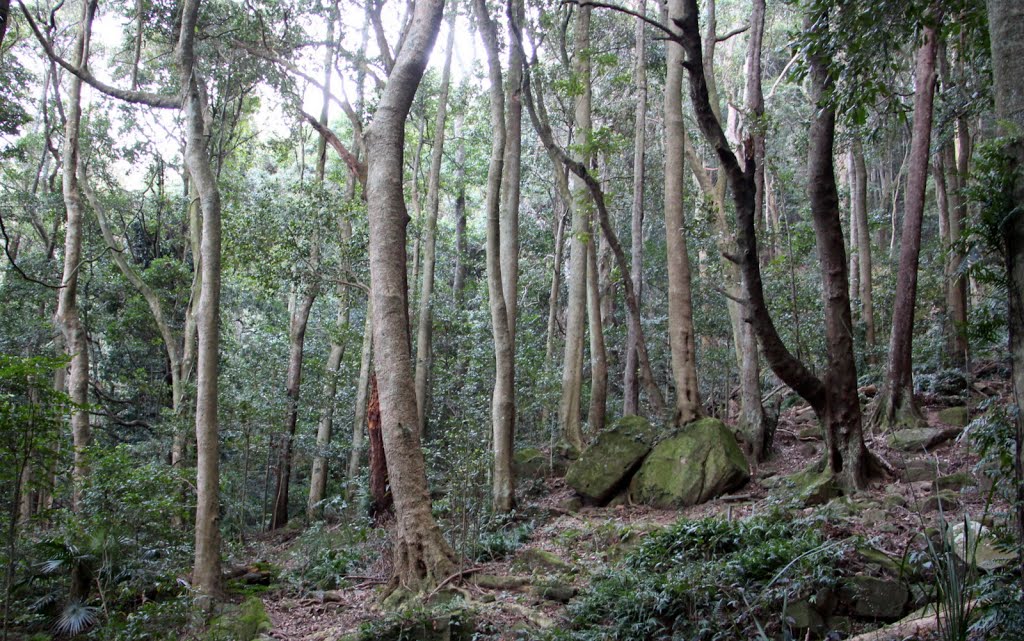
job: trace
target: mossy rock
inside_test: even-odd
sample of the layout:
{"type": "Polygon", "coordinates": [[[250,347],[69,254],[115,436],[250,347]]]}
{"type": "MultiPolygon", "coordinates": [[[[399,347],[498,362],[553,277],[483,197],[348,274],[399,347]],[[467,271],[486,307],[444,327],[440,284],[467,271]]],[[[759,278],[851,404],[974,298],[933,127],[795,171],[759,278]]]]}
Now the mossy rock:
{"type": "Polygon", "coordinates": [[[705,502],[741,486],[749,480],[749,468],[733,433],[720,421],[708,418],[686,425],[679,433],[662,441],[654,447],[633,479],[630,489],[632,501],[661,508],[684,507],[705,502]]]}
{"type": "Polygon", "coordinates": [[[908,589],[897,579],[885,579],[867,576],[856,576],[843,581],[839,591],[840,601],[854,617],[885,621],[895,621],[901,617],[909,597],[908,589]]]}
{"type": "Polygon", "coordinates": [[[936,478],[933,483],[933,487],[936,491],[949,490],[959,491],[966,487],[977,487],[977,482],[968,472],[960,472],[936,478]]]}
{"type": "Polygon", "coordinates": [[[516,478],[524,480],[545,478],[547,476],[548,468],[548,457],[544,452],[537,448],[525,448],[515,452],[513,459],[513,468],[516,478]]]}
{"type": "Polygon", "coordinates": [[[915,459],[907,462],[906,467],[902,474],[902,480],[909,482],[932,481],[938,477],[941,473],[941,464],[933,460],[923,459],[915,459]]]}
{"type": "Polygon", "coordinates": [[[451,607],[411,611],[394,616],[372,624],[355,635],[350,637],[351,641],[405,641],[414,639],[418,641],[470,641],[475,638],[476,620],[470,611],[451,607]]]}
{"type": "Polygon", "coordinates": [[[825,625],[824,619],[821,615],[808,600],[802,599],[789,604],[786,608],[784,615],[788,625],[797,630],[808,630],[813,634],[817,634],[821,632],[825,625]]]}
{"type": "Polygon", "coordinates": [[[260,599],[255,597],[250,597],[237,606],[227,606],[224,612],[212,620],[204,641],[253,641],[271,629],[271,622],[260,599]]]}
{"type": "Polygon", "coordinates": [[[866,563],[876,565],[886,572],[894,576],[899,577],[902,573],[903,560],[895,558],[883,551],[866,544],[860,545],[855,548],[857,555],[866,563]]]}
{"type": "Polygon", "coordinates": [[[917,452],[923,449],[928,450],[958,435],[962,431],[962,427],[932,428],[922,427],[920,428],[905,428],[896,430],[890,434],[888,441],[890,446],[895,449],[907,452],[917,452]]]}
{"type": "Polygon", "coordinates": [[[927,497],[920,504],[920,511],[927,513],[941,510],[942,512],[947,513],[954,511],[960,508],[960,502],[958,494],[949,490],[944,490],[927,497]]]}
{"type": "Polygon", "coordinates": [[[968,407],[964,406],[956,406],[943,409],[938,412],[938,420],[944,424],[955,427],[965,427],[970,421],[970,412],[968,407]]]}
{"type": "Polygon", "coordinates": [[[657,437],[657,433],[647,420],[640,417],[632,416],[622,418],[610,428],[600,433],[595,441],[580,454],[579,458],[570,465],[566,477],[566,483],[589,502],[603,505],[625,487],[633,474],[650,451],[657,437]]]}
{"type": "Polygon", "coordinates": [[[515,565],[522,565],[534,571],[557,573],[569,572],[573,569],[571,565],[553,553],[548,551],[535,548],[526,548],[519,555],[516,561],[515,565]]]}
{"type": "Polygon", "coordinates": [[[804,507],[808,507],[826,504],[841,495],[841,491],[833,473],[827,470],[819,470],[815,464],[802,471],[786,477],[786,485],[804,507]]]}
{"type": "Polygon", "coordinates": [[[973,520],[966,523],[962,521],[953,525],[947,532],[947,536],[950,546],[961,561],[966,562],[970,558],[978,568],[987,571],[994,571],[1000,569],[1017,560],[1017,554],[998,545],[996,540],[987,527],[973,520]]]}

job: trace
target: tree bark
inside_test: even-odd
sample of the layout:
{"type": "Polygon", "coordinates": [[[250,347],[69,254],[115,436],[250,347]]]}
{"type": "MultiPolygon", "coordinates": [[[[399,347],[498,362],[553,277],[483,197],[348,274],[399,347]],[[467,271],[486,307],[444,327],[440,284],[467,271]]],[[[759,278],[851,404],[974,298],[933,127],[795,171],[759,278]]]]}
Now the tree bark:
{"type": "MultiPolygon", "coordinates": [[[[643,232],[646,143],[647,88],[645,22],[637,20],[635,25],[634,70],[633,76],[636,102],[634,120],[633,193],[631,216],[631,261],[633,288],[639,306],[642,300],[643,286],[643,232]]],[[[630,314],[627,329],[627,342],[623,386],[623,416],[636,415],[639,411],[639,383],[637,375],[638,363],[639,315],[630,314]]],[[[638,13],[646,14],[647,0],[638,0],[638,13]]]]}
{"type": "MultiPolygon", "coordinates": [[[[993,84],[997,119],[1003,123],[1001,134],[1012,136],[1005,151],[1010,156],[1016,176],[1012,197],[1017,206],[1013,217],[1003,225],[1003,238],[1007,273],[1009,348],[1011,358],[1014,396],[1016,407],[1016,449],[1015,462],[1016,504],[1019,541],[1024,540],[1024,470],[1020,453],[1024,447],[1024,216],[1021,212],[1024,204],[1024,179],[1021,172],[1024,167],[1024,145],[1020,133],[1024,128],[1024,68],[1020,65],[1024,55],[1024,5],[1014,0],[988,0],[987,4],[992,52],[993,84]]],[[[1024,571],[1024,558],[1020,563],[1024,571]]]]}
{"type": "MultiPolygon", "coordinates": [[[[83,488],[89,472],[85,451],[91,441],[91,430],[88,410],[89,350],[86,332],[78,310],[78,278],[81,265],[84,227],[84,208],[79,183],[80,136],[82,79],[72,75],[69,81],[69,94],[66,103],[65,132],[62,157],[63,169],[62,189],[66,213],[64,267],[56,314],[56,318],[63,334],[66,353],[70,359],[70,370],[67,380],[69,398],[79,407],[72,410],[71,422],[73,449],[72,511],[79,511],[83,488]]],[[[83,68],[88,58],[92,23],[96,8],[95,2],[85,2],[82,6],[78,35],[74,44],[73,65],[83,68]]]]}
{"type": "Polygon", "coordinates": [[[452,19],[450,26],[439,94],[428,182],[427,207],[422,250],[423,269],[419,307],[416,353],[415,380],[419,430],[421,437],[425,434],[427,406],[428,384],[432,359],[432,302],[434,281],[436,246],[436,233],[439,205],[441,168],[452,56],[454,45],[455,23],[452,19]]]}
{"type": "Polygon", "coordinates": [[[381,95],[375,115],[365,134],[368,164],[366,192],[370,228],[369,243],[375,369],[379,378],[382,432],[396,514],[393,538],[394,576],[399,586],[412,593],[429,591],[450,575],[454,566],[453,555],[432,516],[423,455],[420,444],[414,379],[410,366],[406,248],[408,214],[402,190],[402,182],[405,121],[439,28],[443,10],[443,0],[421,0],[416,3],[406,37],[381,95]]]}
{"type": "Polygon", "coordinates": [[[873,295],[872,274],[873,266],[870,231],[867,214],[867,173],[862,145],[859,138],[855,138],[851,147],[852,173],[852,214],[856,222],[856,233],[855,242],[858,259],[859,276],[858,281],[861,319],[865,326],[865,338],[868,362],[875,362],[874,351],[876,343],[873,304],[873,295]]]}
{"type": "Polygon", "coordinates": [[[371,375],[367,408],[365,413],[370,446],[369,465],[370,515],[373,520],[379,523],[385,519],[393,507],[393,498],[388,488],[388,473],[386,456],[381,428],[381,418],[379,392],[376,374],[371,375]]]}
{"type": "MultiPolygon", "coordinates": [[[[585,442],[580,419],[582,388],[582,359],[586,312],[587,259],[586,238],[590,228],[590,203],[581,181],[573,186],[572,219],[570,234],[570,247],[565,350],[563,359],[562,392],[559,408],[559,428],[566,441],[577,450],[582,450],[585,442]]],[[[578,53],[573,71],[583,82],[583,91],[575,98],[574,117],[577,135],[586,146],[590,135],[590,38],[589,34],[591,10],[589,6],[581,5],[576,14],[574,50],[578,53]]]]}
{"type": "Polygon", "coordinates": [[[218,381],[221,269],[221,208],[220,195],[206,145],[209,137],[209,119],[211,115],[205,100],[205,91],[196,72],[194,46],[200,0],[186,0],[183,8],[177,54],[185,120],[186,142],[185,163],[198,195],[202,218],[201,263],[202,281],[196,319],[196,331],[198,336],[196,382],[197,496],[193,584],[206,603],[200,604],[205,608],[220,592],[219,469],[218,381]]]}
{"type": "Polygon", "coordinates": [[[372,349],[372,301],[368,298],[364,326],[364,331],[361,349],[360,366],[355,403],[352,442],[347,470],[348,484],[347,498],[352,501],[356,487],[355,483],[359,475],[359,470],[363,445],[363,432],[366,421],[367,402],[370,384],[372,349]]]}
{"type": "MultiPolygon", "coordinates": [[[[518,304],[519,256],[519,219],[521,176],[522,136],[522,89],[524,58],[519,47],[509,47],[505,103],[506,136],[501,184],[501,199],[499,223],[502,288],[505,303],[510,345],[513,359],[515,352],[518,304]]],[[[520,25],[524,18],[523,0],[509,0],[508,11],[513,17],[511,24],[520,25]]]]}
{"type": "Polygon", "coordinates": [[[456,117],[455,134],[459,142],[456,153],[456,195],[454,216],[456,228],[455,251],[455,262],[453,282],[453,294],[457,309],[462,310],[467,271],[466,262],[468,250],[466,232],[466,211],[465,160],[464,115],[460,109],[456,117]]]}
{"type": "Polygon", "coordinates": [[[912,133],[896,292],[893,313],[886,378],[872,417],[872,424],[879,428],[923,425],[924,418],[914,399],[912,372],[912,349],[922,223],[928,167],[934,96],[937,46],[936,27],[927,24],[923,30],[924,41],[917,50],[915,68],[915,98],[912,133]]]}
{"type": "Polygon", "coordinates": [[[596,435],[604,428],[606,412],[608,388],[608,365],[604,337],[603,316],[601,306],[601,293],[598,270],[597,247],[595,229],[588,234],[587,251],[588,256],[587,275],[587,296],[590,339],[591,377],[591,392],[588,416],[588,429],[592,435],[596,435]]]}
{"type": "Polygon", "coordinates": [[[291,317],[289,333],[289,354],[286,378],[286,394],[287,398],[285,424],[280,443],[275,495],[270,524],[270,529],[277,529],[285,526],[288,521],[289,496],[293,447],[297,425],[305,335],[311,310],[316,298],[317,292],[315,287],[302,296],[296,305],[291,317]]]}
{"type": "Polygon", "coordinates": [[[501,253],[501,191],[507,139],[504,89],[499,56],[496,26],[488,14],[484,0],[475,0],[474,9],[478,25],[487,55],[490,95],[492,138],[491,154],[488,168],[485,210],[487,215],[486,234],[486,252],[488,295],[495,355],[495,381],[492,396],[492,435],[494,462],[492,478],[492,500],[495,512],[506,513],[512,510],[515,502],[512,464],[515,418],[514,393],[514,372],[512,342],[506,297],[504,293],[503,264],[501,253]]]}
{"type": "MultiPolygon", "coordinates": [[[[700,417],[701,409],[696,370],[696,357],[692,313],[690,270],[685,231],[684,194],[685,173],[684,158],[684,129],[681,98],[684,60],[683,49],[676,43],[667,41],[667,67],[664,100],[665,137],[664,204],[668,282],[668,328],[673,376],[676,390],[674,425],[684,425],[700,417]]],[[[669,18],[675,20],[682,15],[682,0],[668,0],[669,18]]]]}

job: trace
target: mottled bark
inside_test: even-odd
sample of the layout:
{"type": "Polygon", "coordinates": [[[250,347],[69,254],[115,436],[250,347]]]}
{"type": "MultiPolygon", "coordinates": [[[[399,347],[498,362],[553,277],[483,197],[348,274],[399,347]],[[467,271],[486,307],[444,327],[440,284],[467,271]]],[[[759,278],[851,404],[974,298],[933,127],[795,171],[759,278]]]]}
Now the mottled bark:
{"type": "Polygon", "coordinates": [[[384,87],[372,122],[365,132],[368,164],[366,194],[369,223],[369,255],[373,320],[374,361],[379,383],[382,431],[396,516],[392,534],[394,577],[398,586],[415,593],[434,588],[454,569],[453,554],[433,519],[419,434],[414,378],[411,370],[406,253],[408,214],[402,188],[405,122],[439,28],[443,10],[443,0],[421,0],[416,3],[407,35],[384,87]]]}
{"type": "Polygon", "coordinates": [[[506,513],[512,510],[515,502],[512,463],[515,421],[513,352],[507,298],[504,294],[503,263],[502,259],[501,192],[507,140],[504,88],[499,56],[496,26],[488,14],[484,0],[475,0],[474,7],[477,23],[486,50],[490,85],[490,122],[492,129],[491,154],[488,167],[485,208],[486,216],[486,255],[488,296],[495,356],[495,380],[491,401],[494,468],[492,475],[492,500],[495,512],[506,513]]]}
{"type": "MultiPolygon", "coordinates": [[[[637,19],[635,27],[634,64],[633,78],[636,102],[634,120],[633,173],[633,193],[631,215],[631,255],[632,285],[638,304],[642,301],[643,287],[643,236],[646,136],[647,96],[646,52],[645,23],[637,19]]],[[[639,411],[638,350],[640,317],[630,313],[628,322],[626,354],[623,385],[623,416],[636,415],[639,411]]],[[[647,0],[638,0],[637,12],[646,14],[647,0]]]]}
{"type": "Polygon", "coordinates": [[[427,210],[424,222],[422,256],[423,271],[420,294],[416,348],[415,378],[419,428],[421,436],[425,434],[429,377],[432,359],[432,339],[433,319],[432,310],[436,247],[436,232],[440,198],[441,163],[445,137],[445,127],[450,80],[451,63],[454,44],[455,23],[453,18],[449,27],[449,34],[442,74],[431,154],[431,162],[428,177],[427,210]]]}
{"type": "Polygon", "coordinates": [[[859,269],[858,286],[858,296],[860,303],[860,315],[865,327],[865,338],[869,363],[874,361],[874,349],[876,344],[873,302],[873,289],[872,276],[873,266],[870,231],[867,214],[867,174],[862,145],[859,138],[853,141],[851,149],[852,173],[851,189],[852,193],[852,216],[856,221],[855,243],[859,269]]]}
{"type": "Polygon", "coordinates": [[[595,239],[596,228],[588,237],[587,248],[587,298],[590,344],[591,378],[591,391],[588,415],[588,429],[594,436],[604,428],[607,404],[608,384],[608,367],[604,336],[603,316],[601,306],[600,280],[598,270],[598,251],[595,239]]]}
{"type": "MultiPolygon", "coordinates": [[[[685,230],[684,197],[685,172],[684,159],[684,128],[682,110],[682,87],[684,56],[683,48],[675,42],[667,42],[667,67],[664,100],[665,139],[664,204],[668,282],[668,328],[673,378],[676,387],[674,425],[685,425],[702,415],[696,369],[696,354],[693,325],[690,269],[685,230]]],[[[676,20],[683,14],[682,0],[668,0],[669,20],[676,20]]]]}
{"type": "Polygon", "coordinates": [[[889,428],[897,426],[916,426],[924,423],[924,418],[914,399],[912,372],[912,349],[922,223],[924,211],[936,76],[937,33],[934,26],[926,25],[923,30],[923,42],[917,51],[915,66],[915,95],[912,133],[896,291],[892,321],[886,377],[872,416],[872,423],[879,428],[889,428]]]}

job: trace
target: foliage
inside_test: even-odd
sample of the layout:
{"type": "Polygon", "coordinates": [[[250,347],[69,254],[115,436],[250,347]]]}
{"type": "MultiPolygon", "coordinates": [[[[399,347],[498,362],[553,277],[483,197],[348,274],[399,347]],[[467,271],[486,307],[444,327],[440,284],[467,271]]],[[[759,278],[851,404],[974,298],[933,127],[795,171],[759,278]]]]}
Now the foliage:
{"type": "Polygon", "coordinates": [[[322,522],[314,523],[301,534],[291,549],[291,559],[282,576],[287,583],[300,590],[323,590],[336,589],[348,584],[346,576],[355,573],[374,556],[369,552],[371,546],[379,543],[379,534],[367,519],[355,519],[353,523],[340,526],[330,526],[322,522]]]}
{"type": "Polygon", "coordinates": [[[670,528],[650,536],[626,558],[623,567],[598,577],[589,592],[569,606],[574,630],[551,635],[553,639],[654,639],[687,638],[716,639],[747,638],[757,633],[759,622],[784,609],[784,603],[813,595],[821,587],[834,587],[842,571],[837,569],[849,546],[828,544],[822,536],[820,528],[810,520],[794,521],[781,516],[763,516],[741,521],[727,521],[719,519],[682,520],[670,528]]]}
{"type": "Polygon", "coordinates": [[[517,524],[513,521],[514,514],[507,519],[502,519],[505,524],[500,524],[494,529],[487,528],[480,535],[475,543],[471,548],[471,555],[476,561],[485,562],[501,560],[506,558],[520,548],[528,540],[535,526],[531,521],[517,524]]]}

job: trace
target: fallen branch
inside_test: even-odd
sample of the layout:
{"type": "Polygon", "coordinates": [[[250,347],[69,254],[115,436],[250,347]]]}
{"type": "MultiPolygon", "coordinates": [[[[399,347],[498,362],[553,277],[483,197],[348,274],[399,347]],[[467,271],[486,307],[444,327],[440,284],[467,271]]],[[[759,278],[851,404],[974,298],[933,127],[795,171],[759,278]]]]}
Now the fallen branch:
{"type": "Polygon", "coordinates": [[[426,600],[428,600],[433,597],[436,593],[453,580],[466,575],[471,574],[483,569],[483,566],[477,566],[458,571],[451,575],[445,579],[427,595],[426,600]]]}

